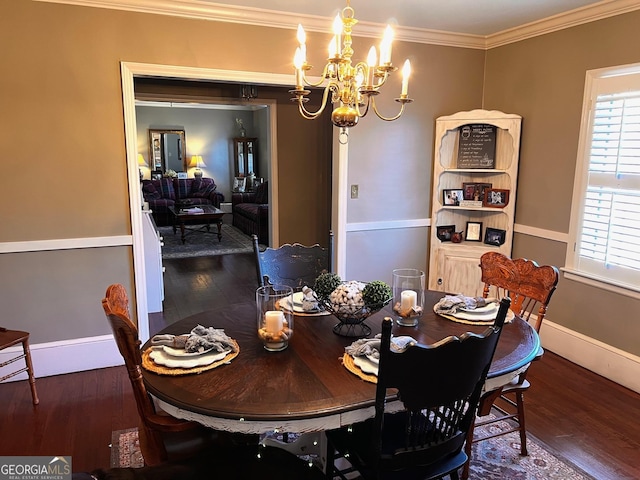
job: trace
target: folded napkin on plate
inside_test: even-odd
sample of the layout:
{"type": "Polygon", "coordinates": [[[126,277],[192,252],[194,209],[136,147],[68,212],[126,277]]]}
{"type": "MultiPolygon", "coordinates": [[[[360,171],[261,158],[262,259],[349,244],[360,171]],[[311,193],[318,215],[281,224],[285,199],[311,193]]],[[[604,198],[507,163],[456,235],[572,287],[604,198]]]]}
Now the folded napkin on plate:
{"type": "Polygon", "coordinates": [[[205,327],[198,325],[191,331],[189,335],[181,335],[177,336],[167,334],[154,336],[151,340],[152,345],[167,345],[176,348],[183,348],[187,352],[193,353],[208,350],[212,350],[217,352],[232,351],[236,352],[236,345],[231,338],[226,335],[223,329],[216,329],[212,327],[205,327]]]}
{"type": "MultiPolygon", "coordinates": [[[[371,356],[378,359],[380,355],[381,334],[377,334],[374,338],[368,339],[366,338],[357,340],[345,348],[346,353],[352,356],[371,356]]],[[[390,348],[392,352],[401,353],[405,351],[409,346],[417,344],[416,340],[409,336],[391,337],[390,348]]]]}
{"type": "Polygon", "coordinates": [[[438,303],[435,304],[434,309],[435,313],[440,314],[455,314],[460,308],[464,308],[468,310],[473,310],[477,308],[485,306],[495,300],[491,299],[486,299],[482,297],[468,297],[461,294],[456,295],[447,295],[441,299],[438,303]]]}

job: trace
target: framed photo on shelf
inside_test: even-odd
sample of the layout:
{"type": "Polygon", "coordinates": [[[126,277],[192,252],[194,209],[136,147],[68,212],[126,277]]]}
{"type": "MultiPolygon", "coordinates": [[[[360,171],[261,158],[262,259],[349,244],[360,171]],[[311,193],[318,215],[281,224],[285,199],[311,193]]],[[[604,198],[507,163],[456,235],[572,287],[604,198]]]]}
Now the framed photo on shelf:
{"type": "Polygon", "coordinates": [[[487,227],[485,232],[484,243],[490,245],[499,246],[505,243],[506,237],[506,231],[504,230],[487,227]]]}
{"type": "Polygon", "coordinates": [[[465,241],[475,241],[480,242],[482,239],[482,227],[483,223],[481,222],[468,221],[466,224],[465,237],[465,241]]]}
{"type": "Polygon", "coordinates": [[[455,225],[449,225],[447,226],[437,226],[437,238],[442,242],[452,241],[451,240],[453,235],[455,231],[455,225]]]}
{"type": "Polygon", "coordinates": [[[443,189],[443,205],[452,206],[459,206],[461,200],[463,200],[463,189],[443,189]]]}
{"type": "Polygon", "coordinates": [[[509,190],[503,189],[494,189],[493,188],[485,190],[485,195],[483,201],[483,207],[499,208],[503,208],[507,206],[509,199],[509,190]]]}
{"type": "Polygon", "coordinates": [[[479,201],[483,201],[485,197],[485,191],[492,188],[492,183],[463,182],[463,190],[464,200],[479,201]]]}

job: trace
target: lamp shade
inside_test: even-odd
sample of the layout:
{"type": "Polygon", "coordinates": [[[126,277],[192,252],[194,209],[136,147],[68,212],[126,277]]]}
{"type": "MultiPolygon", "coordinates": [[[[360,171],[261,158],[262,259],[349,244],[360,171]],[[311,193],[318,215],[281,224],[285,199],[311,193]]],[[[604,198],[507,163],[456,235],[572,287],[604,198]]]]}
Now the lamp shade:
{"type": "Polygon", "coordinates": [[[199,155],[195,155],[191,157],[191,166],[197,168],[207,167],[206,166],[202,158],[203,157],[199,155]]]}
{"type": "Polygon", "coordinates": [[[147,165],[147,164],[142,154],[137,154],[137,161],[139,166],[142,167],[146,167],[147,165]]]}

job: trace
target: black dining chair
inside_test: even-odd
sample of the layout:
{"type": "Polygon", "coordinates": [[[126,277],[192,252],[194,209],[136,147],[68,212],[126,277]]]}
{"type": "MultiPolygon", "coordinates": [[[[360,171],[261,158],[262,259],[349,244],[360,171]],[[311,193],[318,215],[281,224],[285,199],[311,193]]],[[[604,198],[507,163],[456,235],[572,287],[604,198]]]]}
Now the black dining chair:
{"type": "Polygon", "coordinates": [[[306,246],[299,243],[285,244],[278,248],[267,247],[261,250],[257,235],[252,235],[256,266],[258,286],[281,284],[290,286],[296,291],[300,291],[305,286],[313,287],[315,280],[320,274],[332,271],[333,249],[333,233],[330,231],[328,244],[326,248],[319,245],[306,246]]]}
{"type": "Polygon", "coordinates": [[[481,334],[465,333],[459,337],[450,336],[432,345],[412,345],[403,353],[392,353],[390,347],[392,320],[387,317],[383,321],[375,404],[375,418],[348,427],[327,432],[328,446],[327,478],[334,478],[334,473],[344,480],[346,474],[355,470],[365,479],[429,480],[442,478],[448,475],[453,479],[459,479],[458,470],[468,461],[463,447],[467,433],[475,417],[477,406],[510,303],[506,297],[501,302],[495,323],[481,334]],[[385,411],[391,388],[395,390],[403,408],[395,412],[385,411]],[[345,460],[352,465],[344,469],[334,468],[345,460]],[[337,457],[345,457],[336,461],[337,457]]]}

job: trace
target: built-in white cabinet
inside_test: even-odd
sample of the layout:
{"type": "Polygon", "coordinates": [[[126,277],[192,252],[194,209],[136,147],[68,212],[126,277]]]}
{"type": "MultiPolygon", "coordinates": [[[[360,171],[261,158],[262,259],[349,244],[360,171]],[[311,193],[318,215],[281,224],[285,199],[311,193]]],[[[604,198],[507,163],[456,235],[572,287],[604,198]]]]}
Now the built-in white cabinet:
{"type": "Polygon", "coordinates": [[[147,291],[148,313],[163,312],[164,288],[163,278],[164,268],[162,264],[162,238],[157,228],[150,211],[142,210],[143,232],[144,254],[147,291]]]}
{"type": "Polygon", "coordinates": [[[468,295],[478,295],[482,293],[481,274],[478,260],[484,252],[493,250],[511,256],[516,195],[521,128],[521,116],[497,111],[473,110],[440,117],[436,121],[430,241],[429,289],[468,295]],[[455,232],[463,232],[460,244],[452,241],[451,226],[455,232]]]}

